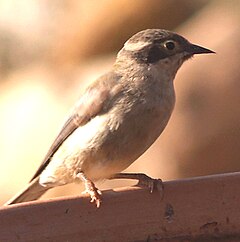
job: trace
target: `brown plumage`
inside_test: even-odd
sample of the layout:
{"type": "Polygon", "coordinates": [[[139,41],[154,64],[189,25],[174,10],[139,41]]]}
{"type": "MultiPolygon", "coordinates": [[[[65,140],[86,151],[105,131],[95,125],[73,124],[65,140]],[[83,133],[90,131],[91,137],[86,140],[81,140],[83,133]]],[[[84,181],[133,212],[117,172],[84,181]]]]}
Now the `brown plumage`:
{"type": "MultiPolygon", "coordinates": [[[[195,54],[208,53],[213,53],[212,51],[190,43],[181,36],[166,30],[150,29],[138,33],[128,40],[118,55],[112,70],[98,79],[91,85],[87,89],[75,106],[49,151],[26,189],[6,204],[10,204],[38,199],[44,192],[53,187],[80,181],[84,182],[86,190],[96,204],[100,206],[100,193],[94,185],[95,181],[112,177],[120,178],[119,172],[125,169],[147,150],[163,131],[169,121],[175,102],[175,95],[173,81],[176,74],[183,62],[195,54]]],[[[137,178],[136,174],[121,176],[127,178],[137,178]]]]}

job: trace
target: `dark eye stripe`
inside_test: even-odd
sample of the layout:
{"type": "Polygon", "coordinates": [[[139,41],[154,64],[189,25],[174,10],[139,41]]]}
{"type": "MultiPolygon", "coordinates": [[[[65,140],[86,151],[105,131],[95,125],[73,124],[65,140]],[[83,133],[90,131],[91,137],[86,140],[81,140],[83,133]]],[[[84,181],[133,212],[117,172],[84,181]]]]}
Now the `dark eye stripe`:
{"type": "Polygon", "coordinates": [[[159,48],[160,47],[154,46],[152,47],[151,47],[148,53],[147,62],[150,63],[154,63],[160,60],[160,59],[164,59],[164,58],[168,57],[168,54],[164,51],[159,48]]]}

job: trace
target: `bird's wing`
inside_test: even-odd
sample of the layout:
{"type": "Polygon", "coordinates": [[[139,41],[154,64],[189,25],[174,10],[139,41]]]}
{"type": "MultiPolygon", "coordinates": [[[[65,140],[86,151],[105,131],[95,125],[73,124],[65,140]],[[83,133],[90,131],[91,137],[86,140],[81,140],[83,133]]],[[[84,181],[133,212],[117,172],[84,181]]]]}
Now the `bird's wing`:
{"type": "Polygon", "coordinates": [[[41,174],[41,173],[46,167],[49,163],[51,159],[54,154],[62,144],[68,137],[70,135],[80,126],[86,124],[89,120],[98,115],[105,112],[108,106],[108,102],[121,91],[121,86],[118,82],[120,77],[113,72],[110,72],[96,80],[93,84],[89,86],[85,92],[80,98],[76,105],[57,136],[54,141],[40,166],[32,178],[31,181],[41,174]]]}

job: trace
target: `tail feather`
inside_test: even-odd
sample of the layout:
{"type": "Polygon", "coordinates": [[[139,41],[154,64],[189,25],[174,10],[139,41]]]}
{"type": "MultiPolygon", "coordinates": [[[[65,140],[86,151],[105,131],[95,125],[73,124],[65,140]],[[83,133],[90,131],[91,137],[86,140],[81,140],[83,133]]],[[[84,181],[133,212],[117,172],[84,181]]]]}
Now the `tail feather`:
{"type": "Polygon", "coordinates": [[[19,203],[36,200],[37,199],[41,197],[50,187],[43,187],[43,186],[39,184],[39,177],[37,177],[29,183],[27,187],[18,194],[11,199],[3,205],[9,205],[17,203],[19,203]]]}

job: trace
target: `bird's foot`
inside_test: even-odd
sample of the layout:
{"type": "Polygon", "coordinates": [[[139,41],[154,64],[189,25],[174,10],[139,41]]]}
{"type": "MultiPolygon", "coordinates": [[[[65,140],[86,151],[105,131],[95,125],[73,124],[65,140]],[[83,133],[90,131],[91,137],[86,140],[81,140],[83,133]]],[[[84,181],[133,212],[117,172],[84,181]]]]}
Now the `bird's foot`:
{"type": "Polygon", "coordinates": [[[101,191],[97,189],[94,183],[90,182],[90,183],[85,184],[85,191],[81,193],[86,194],[88,194],[91,198],[90,202],[96,204],[97,208],[99,208],[101,203],[101,195],[102,195],[101,191]]]}
{"type": "Polygon", "coordinates": [[[156,190],[162,192],[163,190],[163,183],[161,179],[155,179],[148,176],[144,174],[140,174],[144,176],[140,176],[142,177],[138,179],[138,184],[137,182],[136,186],[145,187],[149,188],[151,194],[154,190],[156,190]]]}
{"type": "Polygon", "coordinates": [[[84,173],[80,172],[77,175],[77,177],[81,179],[84,183],[85,189],[85,191],[81,193],[86,194],[88,194],[91,198],[90,202],[96,204],[97,208],[99,208],[101,203],[101,196],[102,194],[100,190],[98,190],[94,183],[85,176],[84,173]]]}
{"type": "Polygon", "coordinates": [[[138,184],[137,182],[136,186],[145,187],[149,188],[149,189],[151,193],[155,190],[162,192],[163,192],[163,184],[161,179],[154,179],[150,177],[145,174],[141,173],[120,173],[116,174],[112,177],[109,179],[134,179],[138,180],[138,184]]]}

